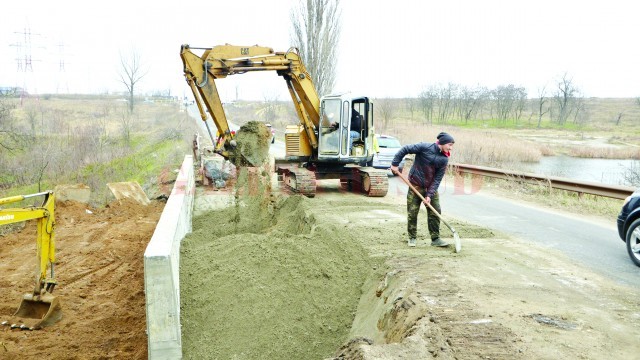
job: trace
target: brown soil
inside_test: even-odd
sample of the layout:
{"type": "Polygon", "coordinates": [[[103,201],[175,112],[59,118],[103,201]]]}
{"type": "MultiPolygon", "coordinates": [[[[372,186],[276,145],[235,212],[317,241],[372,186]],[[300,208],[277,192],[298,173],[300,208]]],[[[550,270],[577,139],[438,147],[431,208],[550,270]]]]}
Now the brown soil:
{"type": "MultiPolygon", "coordinates": [[[[637,357],[640,334],[640,290],[621,286],[571,262],[560,253],[467,224],[444,214],[463,239],[462,251],[456,254],[449,248],[432,248],[421,237],[416,248],[406,247],[404,197],[369,198],[339,191],[338,185],[328,181],[313,199],[281,194],[256,196],[255,202],[235,196],[220,202],[221,192],[211,196],[217,204],[196,219],[193,234],[185,240],[182,271],[183,289],[182,308],[185,358],[279,358],[406,359],[429,358],[460,359],[629,359],[637,357]],[[221,203],[231,205],[231,211],[217,211],[221,203]]],[[[36,332],[1,327],[0,359],[43,358],[70,359],[143,359],[147,357],[143,281],[143,254],[164,204],[155,202],[146,207],[131,203],[114,203],[104,209],[90,209],[78,203],[60,203],[57,208],[57,293],[63,306],[63,319],[53,326],[36,332]]],[[[0,318],[14,312],[23,294],[32,288],[35,228],[28,228],[1,238],[0,253],[0,318]]],[[[199,209],[207,208],[204,194],[199,193],[199,209]]]]}
{"type": "MultiPolygon", "coordinates": [[[[59,202],[56,206],[56,232],[57,262],[54,269],[58,284],[52,293],[59,297],[64,318],[53,326],[33,331],[11,329],[7,326],[0,327],[0,359],[147,359],[147,351],[143,265],[143,254],[165,204],[154,200],[148,207],[131,201],[113,202],[106,208],[96,209],[74,202],[59,202]]],[[[16,311],[24,294],[33,289],[33,273],[36,261],[35,243],[36,237],[34,222],[29,222],[21,231],[1,237],[0,256],[0,273],[4,275],[0,280],[0,320],[20,321],[10,316],[16,311]]]]}

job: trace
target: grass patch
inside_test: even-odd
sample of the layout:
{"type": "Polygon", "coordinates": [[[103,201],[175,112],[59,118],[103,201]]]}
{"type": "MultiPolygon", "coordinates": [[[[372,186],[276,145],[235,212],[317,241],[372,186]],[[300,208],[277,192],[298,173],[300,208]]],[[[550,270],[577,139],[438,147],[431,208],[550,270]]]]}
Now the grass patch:
{"type": "Polygon", "coordinates": [[[85,183],[91,187],[93,200],[104,205],[111,197],[105,183],[131,181],[138,182],[150,198],[157,197],[158,185],[162,182],[159,178],[161,174],[165,173],[167,168],[178,169],[188,151],[187,148],[174,140],[164,140],[153,144],[147,144],[135,152],[109,162],[90,165],[83,169],[76,178],[77,182],[85,183]]]}
{"type": "Polygon", "coordinates": [[[150,198],[157,194],[161,176],[166,176],[167,170],[179,167],[186,154],[190,154],[192,137],[197,131],[197,123],[186,112],[180,111],[178,103],[139,103],[133,114],[129,114],[123,104],[112,97],[88,96],[55,96],[40,102],[30,99],[15,107],[7,121],[11,123],[12,129],[28,140],[22,147],[10,153],[5,151],[0,159],[0,197],[29,194],[52,189],[57,185],[84,183],[92,189],[91,202],[93,206],[102,206],[113,198],[105,185],[110,182],[137,181],[150,198]]]}

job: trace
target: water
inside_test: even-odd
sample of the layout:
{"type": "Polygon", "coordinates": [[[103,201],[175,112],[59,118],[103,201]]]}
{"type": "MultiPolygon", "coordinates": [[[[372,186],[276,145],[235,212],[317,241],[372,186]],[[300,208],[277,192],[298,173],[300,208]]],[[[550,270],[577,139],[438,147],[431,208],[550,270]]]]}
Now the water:
{"type": "Polygon", "coordinates": [[[625,181],[625,173],[628,173],[632,169],[637,172],[640,165],[640,161],[636,160],[616,159],[599,159],[577,158],[566,156],[542,157],[539,163],[522,163],[522,171],[528,172],[540,175],[562,177],[577,180],[588,181],[614,185],[621,185],[630,186],[634,185],[625,181]]]}

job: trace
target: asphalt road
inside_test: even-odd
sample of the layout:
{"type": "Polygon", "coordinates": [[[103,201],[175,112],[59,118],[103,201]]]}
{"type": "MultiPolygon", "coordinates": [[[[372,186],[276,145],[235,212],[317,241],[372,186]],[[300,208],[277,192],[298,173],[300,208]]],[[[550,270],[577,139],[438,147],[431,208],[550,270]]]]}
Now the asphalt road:
{"type": "MultiPolygon", "coordinates": [[[[494,229],[499,232],[557,250],[579,263],[620,283],[633,286],[640,286],[640,269],[632,263],[627,254],[624,242],[618,237],[615,218],[609,220],[580,216],[566,212],[551,210],[522,203],[513,200],[495,197],[481,191],[471,194],[468,189],[466,194],[455,193],[453,186],[444,185],[440,188],[442,213],[463,221],[494,229]]],[[[406,196],[406,186],[398,177],[390,177],[390,190],[388,196],[406,196]]]]}

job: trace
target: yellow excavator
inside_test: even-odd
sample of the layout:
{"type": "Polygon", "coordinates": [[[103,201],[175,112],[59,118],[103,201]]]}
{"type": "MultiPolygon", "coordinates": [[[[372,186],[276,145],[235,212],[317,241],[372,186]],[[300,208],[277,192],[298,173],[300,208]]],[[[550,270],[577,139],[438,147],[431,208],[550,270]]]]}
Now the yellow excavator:
{"type": "Polygon", "coordinates": [[[230,128],[217,90],[216,81],[227,76],[259,71],[274,71],[285,80],[299,120],[298,125],[288,125],[285,131],[285,157],[276,161],[276,171],[280,180],[291,190],[309,197],[316,196],[316,180],[327,179],[339,179],[342,189],[364,193],[368,196],[382,197],[386,195],[388,190],[387,172],[366,166],[372,160],[374,152],[373,104],[368,97],[348,94],[338,94],[319,97],[312,80],[296,48],[292,48],[285,52],[274,52],[273,48],[258,46],[236,46],[227,44],[204,48],[199,48],[182,45],[180,55],[184,65],[184,76],[194,95],[202,119],[207,125],[212,144],[216,144],[215,152],[227,158],[232,157],[240,146],[230,128]],[[207,123],[208,111],[217,129],[218,138],[214,139],[207,123]],[[192,50],[203,51],[201,55],[195,54],[192,50]]]}
{"type": "Polygon", "coordinates": [[[4,198],[0,198],[0,206],[25,200],[30,198],[42,196],[44,200],[40,206],[29,206],[21,208],[0,208],[0,226],[30,220],[37,220],[37,237],[36,241],[37,257],[35,284],[33,292],[24,295],[17,311],[13,315],[18,321],[5,321],[1,324],[15,328],[20,328],[24,330],[34,330],[54,324],[62,318],[61,308],[59,300],[56,296],[52,295],[56,282],[54,278],[55,246],[54,230],[55,226],[54,208],[55,204],[55,197],[53,191],[48,191],[27,195],[21,195],[4,198]],[[47,270],[50,266],[50,277],[47,277],[47,270]]]}

